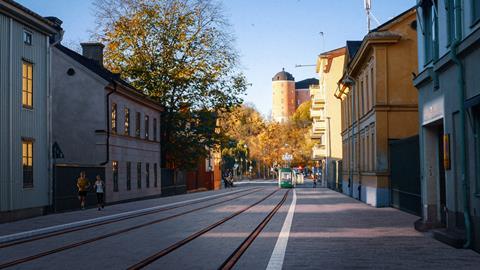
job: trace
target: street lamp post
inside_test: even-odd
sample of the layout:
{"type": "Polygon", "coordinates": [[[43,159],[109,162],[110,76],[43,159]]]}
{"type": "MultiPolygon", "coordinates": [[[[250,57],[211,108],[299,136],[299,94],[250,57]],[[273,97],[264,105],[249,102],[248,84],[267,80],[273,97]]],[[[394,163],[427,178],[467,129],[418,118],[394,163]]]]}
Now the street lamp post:
{"type": "Polygon", "coordinates": [[[240,158],[240,179],[243,179],[243,158],[244,157],[240,158]]]}
{"type": "Polygon", "coordinates": [[[328,187],[329,176],[330,178],[329,171],[329,166],[331,155],[331,138],[330,121],[330,117],[326,117],[327,119],[327,139],[328,141],[327,146],[328,148],[326,162],[325,167],[325,171],[324,175],[325,175],[326,184],[328,187]]]}

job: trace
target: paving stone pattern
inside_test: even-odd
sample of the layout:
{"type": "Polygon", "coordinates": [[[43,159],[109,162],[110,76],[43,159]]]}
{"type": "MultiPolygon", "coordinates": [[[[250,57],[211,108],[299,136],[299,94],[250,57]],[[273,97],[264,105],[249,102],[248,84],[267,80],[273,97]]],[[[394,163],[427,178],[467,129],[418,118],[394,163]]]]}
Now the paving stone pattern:
{"type": "Polygon", "coordinates": [[[476,269],[480,269],[480,255],[472,250],[456,249],[435,240],[428,234],[418,232],[413,228],[413,224],[417,217],[392,208],[374,208],[342,194],[327,189],[297,188],[297,204],[283,267],[285,269],[476,269]]]}

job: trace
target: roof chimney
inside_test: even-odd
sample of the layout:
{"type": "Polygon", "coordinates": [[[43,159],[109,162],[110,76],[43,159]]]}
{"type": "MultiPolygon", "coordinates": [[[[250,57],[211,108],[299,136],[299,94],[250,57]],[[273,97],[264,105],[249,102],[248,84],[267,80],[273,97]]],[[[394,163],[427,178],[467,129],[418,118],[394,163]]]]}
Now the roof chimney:
{"type": "Polygon", "coordinates": [[[102,43],[94,42],[89,42],[87,43],[81,43],[83,56],[92,60],[96,62],[100,65],[103,66],[103,52],[104,46],[102,43]]]}

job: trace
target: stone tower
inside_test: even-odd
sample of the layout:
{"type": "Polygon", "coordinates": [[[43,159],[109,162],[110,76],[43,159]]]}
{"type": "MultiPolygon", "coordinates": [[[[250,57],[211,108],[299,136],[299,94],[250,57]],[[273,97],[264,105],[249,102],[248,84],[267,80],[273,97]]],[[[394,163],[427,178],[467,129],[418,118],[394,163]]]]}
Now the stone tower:
{"type": "Polygon", "coordinates": [[[295,78],[289,73],[283,69],[279,72],[272,78],[272,116],[275,121],[280,122],[286,122],[291,115],[295,112],[296,108],[295,78]]]}

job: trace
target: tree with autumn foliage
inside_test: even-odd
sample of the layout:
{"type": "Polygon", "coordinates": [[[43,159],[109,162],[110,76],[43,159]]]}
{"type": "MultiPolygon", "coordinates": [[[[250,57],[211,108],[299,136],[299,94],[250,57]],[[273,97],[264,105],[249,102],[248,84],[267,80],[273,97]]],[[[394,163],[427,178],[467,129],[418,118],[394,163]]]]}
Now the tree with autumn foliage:
{"type": "Polygon", "coordinates": [[[285,123],[270,122],[265,120],[252,105],[245,105],[238,107],[233,111],[223,115],[222,128],[230,139],[230,144],[225,146],[222,152],[225,167],[230,168],[233,166],[235,158],[239,159],[248,154],[247,158],[255,161],[255,170],[259,176],[265,176],[269,174],[270,168],[276,164],[283,165],[282,155],[288,153],[293,155],[292,166],[303,166],[308,165],[311,161],[311,151],[313,144],[309,136],[310,123],[309,112],[310,107],[308,101],[300,106],[290,120],[285,123]],[[248,151],[244,153],[246,144],[248,151]]]}
{"type": "Polygon", "coordinates": [[[95,37],[105,44],[105,63],[108,68],[118,73],[128,82],[164,107],[161,125],[162,157],[162,167],[167,166],[166,162],[177,168],[193,168],[200,158],[207,156],[210,149],[224,142],[225,137],[216,130],[217,118],[220,113],[225,113],[242,103],[242,96],[246,89],[246,80],[242,73],[238,71],[238,57],[233,47],[233,36],[219,2],[212,0],[95,0],[97,24],[95,37]]]}

